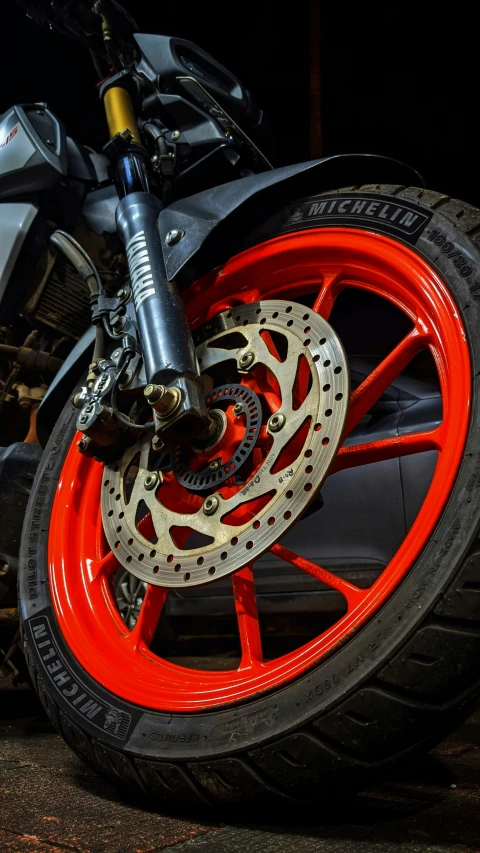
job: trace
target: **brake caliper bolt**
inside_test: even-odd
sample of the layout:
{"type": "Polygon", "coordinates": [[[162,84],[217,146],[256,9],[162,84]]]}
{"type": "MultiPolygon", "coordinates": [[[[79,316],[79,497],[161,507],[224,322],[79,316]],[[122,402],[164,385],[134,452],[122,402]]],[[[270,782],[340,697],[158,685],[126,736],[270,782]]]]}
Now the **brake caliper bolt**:
{"type": "Polygon", "coordinates": [[[209,463],[209,470],[213,472],[217,471],[222,463],[218,460],[215,460],[209,463]]]}
{"type": "Polygon", "coordinates": [[[90,443],[90,441],[89,437],[85,436],[82,439],[77,442],[77,446],[80,452],[83,453],[86,451],[90,443]]]}
{"type": "Polygon", "coordinates": [[[159,481],[159,476],[157,472],[153,472],[148,474],[147,474],[144,480],[144,485],[145,489],[149,491],[154,489],[157,485],[159,481]]]}
{"type": "Polygon", "coordinates": [[[234,405],[233,410],[234,414],[238,416],[239,415],[242,413],[243,409],[243,407],[241,403],[238,403],[234,405]]]}
{"type": "Polygon", "coordinates": [[[203,505],[203,511],[205,515],[209,516],[214,515],[217,511],[220,503],[219,499],[216,495],[212,495],[207,497],[203,505]]]}
{"type": "Polygon", "coordinates": [[[272,432],[278,432],[284,427],[286,420],[285,415],[278,413],[274,413],[270,418],[267,425],[269,430],[272,432]]]}
{"type": "Polygon", "coordinates": [[[255,357],[254,352],[248,351],[241,356],[239,360],[239,364],[240,368],[244,370],[249,368],[253,364],[255,357]]]}
{"type": "Polygon", "coordinates": [[[166,245],[170,247],[178,243],[182,238],[184,232],[178,229],[173,229],[167,233],[165,240],[166,245]]]}

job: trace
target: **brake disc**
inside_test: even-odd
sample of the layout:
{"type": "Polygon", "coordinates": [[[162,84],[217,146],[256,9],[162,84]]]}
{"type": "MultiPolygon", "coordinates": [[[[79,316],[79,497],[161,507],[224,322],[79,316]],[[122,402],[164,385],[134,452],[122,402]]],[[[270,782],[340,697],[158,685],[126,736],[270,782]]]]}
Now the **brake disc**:
{"type": "Polygon", "coordinates": [[[196,332],[197,356],[209,391],[206,397],[208,408],[215,409],[220,431],[212,446],[193,450],[189,461],[182,449],[175,452],[169,469],[157,472],[158,455],[151,451],[151,435],[144,434],[116,463],[106,464],[102,490],[102,515],[106,537],[121,565],[143,582],[166,587],[187,587],[209,582],[230,574],[252,562],[279,540],[305,511],[318,492],[335,457],[342,438],[347,412],[349,393],[348,369],[344,350],[332,327],[321,316],[297,303],[271,300],[242,306],[223,313],[196,332]],[[228,375],[220,385],[212,387],[222,371],[228,375]],[[175,490],[173,499],[168,500],[169,491],[175,490]],[[178,530],[186,533],[179,541],[178,530]]]}

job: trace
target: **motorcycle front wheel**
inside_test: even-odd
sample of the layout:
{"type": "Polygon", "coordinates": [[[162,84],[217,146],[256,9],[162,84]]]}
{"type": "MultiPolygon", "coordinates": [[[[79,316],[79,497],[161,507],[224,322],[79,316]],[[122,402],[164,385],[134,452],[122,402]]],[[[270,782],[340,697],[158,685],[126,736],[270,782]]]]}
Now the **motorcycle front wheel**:
{"type": "Polygon", "coordinates": [[[183,451],[151,479],[148,444],[141,440],[108,468],[78,452],[74,408],[68,403],[48,442],[29,502],[24,529],[19,580],[24,648],[33,681],[53,723],[80,756],[115,783],[162,800],[209,804],[275,796],[299,799],[358,788],[412,752],[430,747],[472,709],[479,693],[480,552],[477,541],[480,518],[479,390],[480,372],[480,211],[427,190],[378,185],[344,189],[299,201],[252,234],[244,250],[183,294],[203,362],[209,406],[216,408],[219,431],[213,447],[203,444],[190,456],[183,451]],[[286,616],[275,644],[256,584],[265,554],[276,557],[270,575],[288,568],[310,581],[306,598],[320,592],[329,605],[302,616],[293,638],[286,616]],[[231,595],[218,622],[210,616],[187,616],[182,635],[169,625],[189,589],[214,590],[217,583],[231,595]],[[365,494],[370,488],[388,511],[393,532],[384,551],[384,516],[376,516],[365,494]],[[238,653],[223,653],[214,636],[229,617],[238,653]],[[312,520],[320,542],[338,542],[337,556],[331,545],[308,551],[303,530],[312,520]],[[369,552],[373,569],[362,574],[356,555],[369,552]],[[389,464],[398,472],[398,489],[381,475],[389,464]],[[359,471],[369,472],[360,489],[353,485],[359,471]],[[338,556],[350,553],[347,569],[338,556]]]}

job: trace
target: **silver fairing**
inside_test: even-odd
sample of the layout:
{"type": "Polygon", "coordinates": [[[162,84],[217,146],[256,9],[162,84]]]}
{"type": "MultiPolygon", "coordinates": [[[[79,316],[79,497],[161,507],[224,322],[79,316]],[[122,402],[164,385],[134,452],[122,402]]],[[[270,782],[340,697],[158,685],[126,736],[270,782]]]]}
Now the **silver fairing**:
{"type": "Polygon", "coordinates": [[[61,177],[66,175],[67,167],[65,133],[61,124],[45,106],[40,104],[11,107],[0,119],[0,199],[47,189],[55,185],[61,177]]]}
{"type": "Polygon", "coordinates": [[[28,202],[6,202],[0,204],[0,321],[2,316],[2,307],[1,302],[13,270],[26,236],[38,212],[37,206],[28,202]]]}
{"type": "Polygon", "coordinates": [[[13,110],[0,124],[0,174],[3,175],[25,168],[30,160],[36,152],[36,148],[27,135],[25,130],[18,120],[17,116],[13,110]]]}

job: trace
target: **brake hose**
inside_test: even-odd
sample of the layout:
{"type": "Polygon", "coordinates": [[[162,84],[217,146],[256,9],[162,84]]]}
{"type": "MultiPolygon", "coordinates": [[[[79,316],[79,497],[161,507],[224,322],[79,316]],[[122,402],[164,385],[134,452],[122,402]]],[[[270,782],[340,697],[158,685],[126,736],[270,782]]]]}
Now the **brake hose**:
{"type": "MultiPolygon", "coordinates": [[[[61,251],[74,267],[80,277],[86,284],[92,297],[105,296],[105,289],[95,264],[82,246],[68,233],[58,229],[51,235],[50,240],[57,249],[61,251]]],[[[96,331],[94,351],[92,360],[93,362],[105,356],[104,326],[106,325],[104,321],[96,322],[96,331]]],[[[110,335],[107,327],[105,331],[110,335]]]]}

